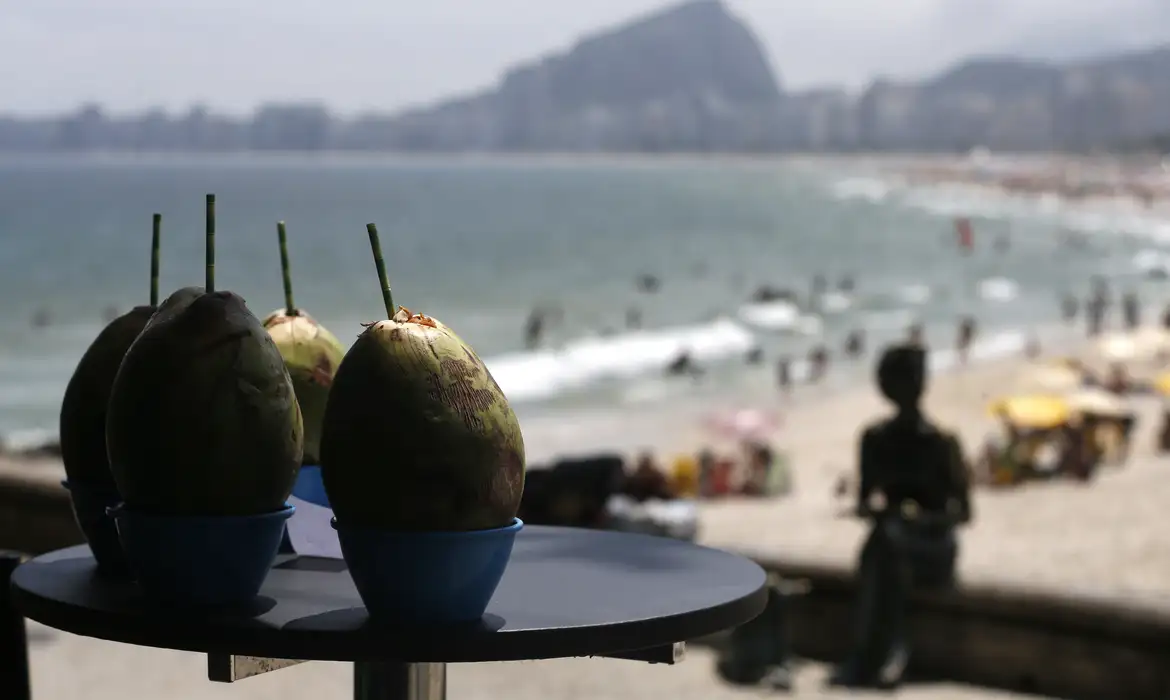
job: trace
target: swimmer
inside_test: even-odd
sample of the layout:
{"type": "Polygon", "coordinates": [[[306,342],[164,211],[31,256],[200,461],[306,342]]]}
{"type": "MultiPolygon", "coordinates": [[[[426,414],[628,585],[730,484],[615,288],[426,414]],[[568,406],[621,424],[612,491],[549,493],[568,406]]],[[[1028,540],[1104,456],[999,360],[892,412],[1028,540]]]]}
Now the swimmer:
{"type": "Polygon", "coordinates": [[[37,310],[31,318],[31,324],[33,328],[47,328],[51,323],[51,316],[48,310],[43,308],[37,310]]]}
{"type": "Polygon", "coordinates": [[[543,333],[545,321],[545,313],[539,309],[533,309],[526,322],[525,329],[525,347],[529,350],[533,350],[537,348],[540,343],[541,337],[543,333]]]}
{"type": "Polygon", "coordinates": [[[1141,306],[1139,298],[1135,292],[1126,292],[1122,298],[1123,316],[1126,329],[1130,331],[1136,330],[1140,325],[1141,306]]]}
{"type": "Polygon", "coordinates": [[[967,363],[970,349],[975,340],[977,333],[977,322],[971,315],[965,315],[959,320],[956,348],[960,364],[964,365],[967,363]]]}
{"type": "Polygon", "coordinates": [[[809,383],[815,384],[820,382],[827,372],[829,363],[829,354],[827,348],[823,345],[819,345],[811,349],[808,357],[809,365],[809,383]]]}
{"type": "Polygon", "coordinates": [[[776,367],[776,375],[778,387],[786,395],[790,394],[792,389],[791,362],[791,358],[787,356],[782,356],[777,360],[776,367]]]}
{"type": "Polygon", "coordinates": [[[1062,299],[1061,304],[1061,310],[1062,318],[1066,323],[1070,323],[1075,320],[1079,310],[1079,302],[1075,295],[1069,294],[1065,294],[1062,299]]]}
{"type": "Polygon", "coordinates": [[[844,351],[847,358],[852,359],[857,359],[863,355],[864,351],[864,330],[857,329],[850,332],[845,341],[844,351]]]}

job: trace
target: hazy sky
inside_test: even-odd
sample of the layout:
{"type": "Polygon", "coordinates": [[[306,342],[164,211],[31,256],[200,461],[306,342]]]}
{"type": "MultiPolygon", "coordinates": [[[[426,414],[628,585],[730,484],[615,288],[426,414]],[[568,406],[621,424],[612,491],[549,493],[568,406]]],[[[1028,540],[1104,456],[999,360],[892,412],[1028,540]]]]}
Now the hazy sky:
{"type": "MultiPolygon", "coordinates": [[[[85,100],[101,101],[117,112],[157,105],[181,109],[199,100],[217,109],[243,112],[269,99],[321,98],[339,112],[396,108],[495,83],[506,65],[569,46],[576,36],[672,3],[661,0],[169,0],[0,0],[0,111],[26,113],[68,110],[85,100]]],[[[1012,52],[1054,57],[1080,56],[1170,40],[1170,1],[1161,0],[728,0],[728,4],[758,32],[786,88],[832,83],[860,85],[875,76],[914,77],[936,72],[959,58],[976,53],[1012,52]]]]}

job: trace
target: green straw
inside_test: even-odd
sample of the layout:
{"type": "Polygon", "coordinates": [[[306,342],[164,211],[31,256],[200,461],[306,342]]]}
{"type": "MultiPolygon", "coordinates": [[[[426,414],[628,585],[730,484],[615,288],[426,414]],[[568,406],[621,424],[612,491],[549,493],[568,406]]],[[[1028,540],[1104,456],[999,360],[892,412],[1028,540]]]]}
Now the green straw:
{"type": "Polygon", "coordinates": [[[159,294],[160,252],[161,224],[162,215],[156,212],[153,216],[151,259],[150,284],[150,307],[157,307],[159,294]]]}
{"type": "Polygon", "coordinates": [[[287,244],[286,226],[284,221],[278,221],[277,226],[282,273],[285,307],[285,313],[289,316],[297,316],[298,312],[294,304],[291,279],[290,265],[287,244]]]}
{"type": "Polygon", "coordinates": [[[209,294],[215,292],[215,194],[206,194],[206,228],[205,245],[206,249],[205,270],[205,292],[209,294]]]}
{"type": "Polygon", "coordinates": [[[381,249],[377,229],[375,223],[370,223],[366,226],[382,292],[383,299],[388,319],[392,319],[396,311],[381,249]]]}

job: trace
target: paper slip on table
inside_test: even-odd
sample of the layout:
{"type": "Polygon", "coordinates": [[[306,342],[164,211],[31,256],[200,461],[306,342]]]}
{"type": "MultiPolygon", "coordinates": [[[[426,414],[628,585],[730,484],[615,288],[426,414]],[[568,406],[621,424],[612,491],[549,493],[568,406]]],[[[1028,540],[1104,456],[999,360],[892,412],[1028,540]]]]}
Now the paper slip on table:
{"type": "Polygon", "coordinates": [[[353,662],[355,670],[354,700],[441,700],[446,697],[446,663],[600,656],[670,664],[681,659],[685,641],[740,625],[761,613],[767,600],[765,573],[752,561],[729,553],[662,537],[559,527],[529,526],[519,533],[510,563],[482,621],[464,627],[411,629],[371,625],[342,560],[281,554],[251,609],[211,615],[158,607],[142,599],[134,583],[111,581],[98,576],[88,546],[78,546],[49,553],[22,564],[12,575],[12,603],[25,617],[69,633],[132,644],[208,654],[208,679],[229,682],[310,660],[353,662]]]}

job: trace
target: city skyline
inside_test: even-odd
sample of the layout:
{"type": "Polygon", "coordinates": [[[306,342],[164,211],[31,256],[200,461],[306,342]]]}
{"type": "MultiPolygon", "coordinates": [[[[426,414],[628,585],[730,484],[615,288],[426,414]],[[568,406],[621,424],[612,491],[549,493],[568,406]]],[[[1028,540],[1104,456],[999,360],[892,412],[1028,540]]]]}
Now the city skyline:
{"type": "MultiPolygon", "coordinates": [[[[264,102],[317,101],[343,117],[367,111],[388,112],[494,86],[508,66],[571,48],[576,39],[675,3],[658,0],[602,0],[570,6],[519,0],[474,3],[469,0],[446,0],[403,7],[358,0],[335,0],[324,13],[317,4],[255,0],[178,8],[139,0],[114,0],[96,9],[85,0],[51,0],[18,6],[11,0],[0,0],[7,21],[0,23],[0,63],[22,67],[0,73],[4,113],[34,116],[74,112],[81,103],[99,103],[112,114],[138,113],[156,107],[180,114],[198,103],[218,112],[244,116],[264,102]]],[[[1046,0],[908,0],[895,6],[871,6],[859,0],[833,0],[805,6],[782,6],[762,0],[728,0],[726,4],[754,28],[786,90],[831,84],[856,89],[878,76],[912,79],[935,73],[971,55],[1006,54],[1055,59],[1076,58],[1170,41],[1170,6],[1156,0],[1117,0],[1108,6],[1083,6],[1046,0]]]]}

